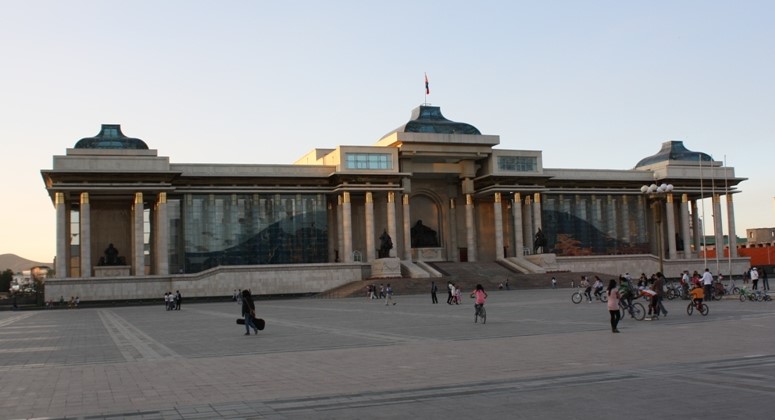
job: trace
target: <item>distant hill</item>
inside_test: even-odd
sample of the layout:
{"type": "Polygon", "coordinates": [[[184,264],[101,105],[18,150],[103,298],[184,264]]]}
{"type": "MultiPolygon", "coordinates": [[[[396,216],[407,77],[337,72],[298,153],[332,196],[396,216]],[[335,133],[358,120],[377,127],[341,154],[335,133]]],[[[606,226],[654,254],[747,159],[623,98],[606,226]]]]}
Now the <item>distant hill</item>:
{"type": "Polygon", "coordinates": [[[26,259],[13,254],[2,254],[0,257],[0,271],[3,271],[7,269],[11,269],[15,273],[30,269],[35,266],[47,266],[53,268],[53,262],[38,262],[26,259]]]}

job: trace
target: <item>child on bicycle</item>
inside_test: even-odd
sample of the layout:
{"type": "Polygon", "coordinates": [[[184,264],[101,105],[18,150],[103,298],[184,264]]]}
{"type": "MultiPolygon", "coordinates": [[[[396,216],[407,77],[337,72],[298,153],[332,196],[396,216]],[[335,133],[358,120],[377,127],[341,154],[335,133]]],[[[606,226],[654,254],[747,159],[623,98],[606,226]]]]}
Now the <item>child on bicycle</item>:
{"type": "Polygon", "coordinates": [[[693,302],[697,308],[697,309],[701,309],[703,300],[704,300],[704,291],[702,286],[698,285],[694,285],[690,292],[692,299],[693,302]]]}
{"type": "Polygon", "coordinates": [[[478,316],[482,307],[483,307],[488,296],[484,290],[482,284],[477,284],[475,290],[471,292],[471,297],[475,299],[475,323],[476,321],[476,316],[478,316]]]}

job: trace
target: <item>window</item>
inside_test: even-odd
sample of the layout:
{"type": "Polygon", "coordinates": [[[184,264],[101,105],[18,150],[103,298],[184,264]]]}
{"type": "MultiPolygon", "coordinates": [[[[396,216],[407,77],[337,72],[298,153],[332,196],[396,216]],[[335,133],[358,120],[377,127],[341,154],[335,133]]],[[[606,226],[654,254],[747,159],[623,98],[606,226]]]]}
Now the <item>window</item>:
{"type": "Polygon", "coordinates": [[[512,172],[537,172],[537,157],[521,156],[498,156],[497,165],[498,163],[498,170],[512,172]]]}
{"type": "Polygon", "coordinates": [[[345,165],[346,169],[376,169],[381,170],[392,169],[392,163],[391,154],[383,153],[346,153],[345,158],[345,165]]]}

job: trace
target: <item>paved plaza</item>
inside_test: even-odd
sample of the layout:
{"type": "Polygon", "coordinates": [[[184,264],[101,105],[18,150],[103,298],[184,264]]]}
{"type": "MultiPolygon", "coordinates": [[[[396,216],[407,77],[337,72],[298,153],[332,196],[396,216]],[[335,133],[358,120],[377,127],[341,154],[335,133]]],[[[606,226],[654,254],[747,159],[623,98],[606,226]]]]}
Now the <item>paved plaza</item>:
{"type": "Polygon", "coordinates": [[[6,312],[0,312],[0,416],[4,419],[29,418],[228,419],[367,419],[371,418],[466,419],[482,418],[551,419],[563,418],[628,419],[769,419],[775,416],[775,304],[728,300],[711,303],[708,317],[686,314],[687,301],[666,301],[669,315],[657,321],[622,320],[619,334],[611,334],[606,306],[600,303],[570,303],[571,289],[490,291],[487,325],[474,324],[472,299],[459,306],[446,304],[446,295],[439,295],[441,304],[431,305],[429,295],[397,296],[395,306],[360,298],[332,299],[308,298],[258,301],[258,315],[267,321],[267,328],[257,335],[244,336],[244,327],[234,324],[241,310],[234,302],[184,304],[181,311],[165,311],[162,305],[6,312]]]}

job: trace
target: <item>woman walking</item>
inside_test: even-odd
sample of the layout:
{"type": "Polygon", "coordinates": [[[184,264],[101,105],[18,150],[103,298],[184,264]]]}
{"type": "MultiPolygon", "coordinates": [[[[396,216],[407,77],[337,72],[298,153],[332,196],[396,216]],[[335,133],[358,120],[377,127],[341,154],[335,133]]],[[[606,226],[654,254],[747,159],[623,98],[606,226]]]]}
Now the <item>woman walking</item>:
{"type": "Polygon", "coordinates": [[[245,335],[250,335],[250,328],[253,328],[255,334],[257,334],[258,330],[254,322],[255,314],[255,305],[250,292],[246,289],[242,291],[242,315],[244,315],[246,332],[245,335]]]}
{"type": "Polygon", "coordinates": [[[616,280],[611,279],[608,286],[607,290],[608,300],[607,304],[610,315],[610,321],[613,334],[614,333],[619,333],[619,330],[617,329],[618,323],[620,319],[621,314],[619,308],[620,295],[616,284],[616,280]]]}

